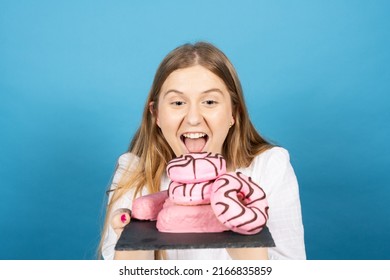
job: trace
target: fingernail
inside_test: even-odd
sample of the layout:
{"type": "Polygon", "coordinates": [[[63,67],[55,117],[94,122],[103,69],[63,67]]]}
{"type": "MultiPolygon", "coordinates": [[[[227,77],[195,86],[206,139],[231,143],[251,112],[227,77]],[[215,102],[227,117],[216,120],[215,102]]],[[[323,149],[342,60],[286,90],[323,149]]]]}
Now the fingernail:
{"type": "Polygon", "coordinates": [[[126,222],[127,219],[125,214],[124,214],[122,215],[121,216],[121,220],[123,223],[126,222]]]}

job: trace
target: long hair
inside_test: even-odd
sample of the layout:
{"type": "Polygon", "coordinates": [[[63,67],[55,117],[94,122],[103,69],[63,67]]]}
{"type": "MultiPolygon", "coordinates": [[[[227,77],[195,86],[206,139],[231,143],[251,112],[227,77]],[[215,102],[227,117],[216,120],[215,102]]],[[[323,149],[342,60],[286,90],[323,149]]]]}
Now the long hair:
{"type": "Polygon", "coordinates": [[[223,52],[213,45],[206,42],[200,42],[193,44],[185,44],[173,50],[163,59],[158,68],[144,107],[142,121],[130,144],[128,151],[140,158],[136,169],[126,171],[114,190],[106,211],[106,219],[103,234],[107,228],[108,218],[114,203],[131,188],[135,188],[135,195],[140,194],[145,186],[150,194],[160,191],[160,183],[167,164],[175,155],[156,123],[155,115],[162,85],[171,73],[177,70],[197,65],[201,65],[222,79],[226,85],[232,101],[234,124],[229,131],[222,148],[222,154],[225,158],[228,166],[232,169],[249,166],[253,158],[258,154],[272,147],[256,130],[250,121],[244,99],[242,88],[237,74],[232,64],[223,52]],[[150,104],[154,104],[151,109],[150,104]]]}

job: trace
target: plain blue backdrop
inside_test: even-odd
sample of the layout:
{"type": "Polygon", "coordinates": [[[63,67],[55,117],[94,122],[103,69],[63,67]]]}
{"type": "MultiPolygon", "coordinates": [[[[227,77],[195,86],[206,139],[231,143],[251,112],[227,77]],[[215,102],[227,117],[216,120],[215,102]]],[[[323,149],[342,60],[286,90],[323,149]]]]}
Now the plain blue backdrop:
{"type": "Polygon", "coordinates": [[[93,259],[99,238],[105,193],[119,155],[126,151],[128,144],[140,121],[143,104],[158,64],[169,51],[181,44],[201,40],[212,42],[224,51],[236,67],[242,82],[250,114],[255,125],[264,136],[288,149],[299,181],[308,259],[390,259],[390,177],[389,173],[390,111],[390,26],[388,1],[207,1],[48,1],[1,1],[0,9],[0,259],[93,259]]]}

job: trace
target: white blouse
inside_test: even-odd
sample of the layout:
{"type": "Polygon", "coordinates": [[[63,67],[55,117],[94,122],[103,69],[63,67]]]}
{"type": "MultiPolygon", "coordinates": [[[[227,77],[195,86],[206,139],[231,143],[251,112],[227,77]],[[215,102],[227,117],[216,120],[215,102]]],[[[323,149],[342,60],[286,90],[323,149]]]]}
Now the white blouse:
{"type": "MultiPolygon", "coordinates": [[[[302,222],[298,183],[293,169],[290,162],[288,151],[279,147],[275,147],[266,151],[255,157],[250,166],[246,168],[241,168],[237,170],[248,176],[252,177],[253,181],[259,184],[266,193],[269,206],[267,226],[273,237],[276,247],[268,248],[268,254],[270,259],[306,259],[304,240],[304,231],[302,222]]],[[[184,260],[195,259],[208,260],[227,259],[231,259],[226,249],[183,249],[181,250],[166,250],[166,255],[168,259],[180,259],[184,260]]],[[[134,154],[126,153],[121,156],[118,161],[118,166],[113,178],[111,189],[115,188],[125,170],[127,170],[129,165],[135,166],[139,160],[134,154]]],[[[116,234],[111,226],[109,226],[105,236],[102,252],[104,259],[113,259],[114,255],[114,250],[117,240],[116,234]]],[[[120,208],[127,208],[131,209],[134,194],[134,190],[130,190],[114,204],[113,211],[120,208]]],[[[165,190],[168,188],[169,180],[165,175],[162,179],[160,190],[165,190]]],[[[146,187],[142,195],[147,194],[146,187]]]]}

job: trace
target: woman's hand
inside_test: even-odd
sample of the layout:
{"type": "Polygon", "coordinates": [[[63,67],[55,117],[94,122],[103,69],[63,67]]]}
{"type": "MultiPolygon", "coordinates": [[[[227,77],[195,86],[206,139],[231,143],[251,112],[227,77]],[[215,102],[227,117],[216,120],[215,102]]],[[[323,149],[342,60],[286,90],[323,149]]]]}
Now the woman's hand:
{"type": "Polygon", "coordinates": [[[111,225],[117,235],[118,240],[125,226],[129,224],[131,219],[131,210],[126,208],[120,208],[113,213],[111,217],[111,225]]]}
{"type": "MultiPolygon", "coordinates": [[[[264,260],[268,259],[268,252],[267,248],[226,248],[227,251],[232,259],[239,260],[264,260]]],[[[130,223],[131,219],[131,210],[126,208],[122,208],[117,210],[112,214],[111,219],[111,225],[117,235],[118,240],[123,231],[124,227],[130,223]]],[[[115,254],[115,259],[154,259],[153,251],[116,251],[115,254]]]]}
{"type": "Polygon", "coordinates": [[[228,248],[226,249],[230,256],[233,260],[268,260],[268,249],[266,248],[228,248]]]}
{"type": "MultiPolygon", "coordinates": [[[[126,208],[120,208],[113,213],[111,217],[111,225],[117,235],[118,240],[123,231],[124,227],[130,223],[131,219],[131,210],[126,208]]],[[[115,251],[114,259],[119,260],[117,259],[128,260],[132,259],[135,260],[149,260],[154,259],[154,251],[145,251],[140,250],[136,251],[115,251]]]]}

